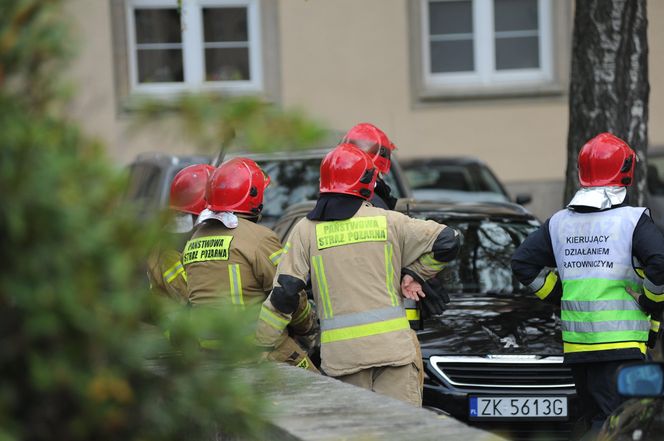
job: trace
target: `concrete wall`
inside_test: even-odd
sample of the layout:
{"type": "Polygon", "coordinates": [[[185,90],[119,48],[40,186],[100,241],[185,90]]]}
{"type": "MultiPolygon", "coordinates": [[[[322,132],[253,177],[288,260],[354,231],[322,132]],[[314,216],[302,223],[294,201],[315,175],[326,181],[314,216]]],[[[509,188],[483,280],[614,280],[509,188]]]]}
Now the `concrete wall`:
{"type": "Polygon", "coordinates": [[[467,426],[452,418],[410,405],[339,381],[332,378],[314,374],[301,369],[283,365],[276,365],[280,381],[272,381],[259,385],[267,394],[274,408],[265,417],[275,429],[270,439],[277,441],[335,441],[339,440],[356,441],[378,440],[385,441],[422,441],[435,439],[446,440],[505,441],[501,437],[467,426]]]}

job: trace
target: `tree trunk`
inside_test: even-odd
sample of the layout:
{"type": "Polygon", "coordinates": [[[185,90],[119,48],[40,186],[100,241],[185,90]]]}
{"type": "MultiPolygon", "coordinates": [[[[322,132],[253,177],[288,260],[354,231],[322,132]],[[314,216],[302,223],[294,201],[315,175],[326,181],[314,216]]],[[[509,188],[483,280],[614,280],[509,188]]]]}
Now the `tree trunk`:
{"type": "Polygon", "coordinates": [[[577,169],[577,158],[581,147],[591,138],[602,132],[610,132],[627,142],[636,152],[639,160],[636,166],[634,183],[629,190],[630,205],[643,205],[646,194],[646,167],[648,107],[649,93],[646,0],[577,0],[574,24],[570,93],[569,101],[570,119],[568,138],[568,152],[565,193],[565,205],[579,188],[577,169]]]}

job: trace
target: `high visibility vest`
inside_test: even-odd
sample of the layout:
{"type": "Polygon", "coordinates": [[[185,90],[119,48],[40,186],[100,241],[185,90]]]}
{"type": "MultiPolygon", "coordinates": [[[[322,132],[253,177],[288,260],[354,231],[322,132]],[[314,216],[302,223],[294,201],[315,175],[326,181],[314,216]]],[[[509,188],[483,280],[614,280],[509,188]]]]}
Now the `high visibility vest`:
{"type": "Polygon", "coordinates": [[[565,353],[637,348],[644,353],[650,327],[649,318],[624,288],[628,286],[640,292],[642,283],[632,265],[632,237],[636,226],[646,208],[622,207],[604,211],[589,213],[580,213],[569,210],[558,211],[550,220],[549,227],[553,249],[563,289],[561,305],[562,333],[565,353]]]}

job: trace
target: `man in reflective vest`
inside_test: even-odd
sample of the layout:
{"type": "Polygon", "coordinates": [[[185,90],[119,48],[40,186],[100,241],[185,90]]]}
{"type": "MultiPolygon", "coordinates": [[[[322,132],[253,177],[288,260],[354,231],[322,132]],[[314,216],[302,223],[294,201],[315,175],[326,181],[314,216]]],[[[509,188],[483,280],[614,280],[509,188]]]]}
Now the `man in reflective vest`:
{"type": "Polygon", "coordinates": [[[148,277],[152,291],[175,301],[180,304],[186,304],[188,300],[187,276],[181,261],[181,255],[179,251],[191,235],[195,219],[205,207],[205,191],[208,179],[214,167],[206,164],[197,164],[186,167],[176,174],[171,184],[170,191],[169,207],[173,214],[171,221],[167,228],[169,235],[166,239],[172,242],[167,246],[161,243],[153,249],[148,258],[148,277]]]}
{"type": "Polygon", "coordinates": [[[320,196],[314,209],[293,228],[287,243],[290,248],[279,265],[273,290],[263,305],[257,335],[258,344],[271,345],[280,336],[280,330],[275,321],[263,319],[277,317],[283,327],[293,319],[298,303],[298,294],[310,275],[321,326],[321,368],[328,376],[421,406],[421,392],[419,386],[416,347],[399,292],[401,269],[424,257],[435,260],[439,264],[452,260],[458,252],[458,235],[455,230],[435,222],[413,219],[400,213],[377,208],[366,201],[372,198],[376,177],[376,169],[370,155],[350,144],[341,144],[325,156],[321,165],[320,196]]]}
{"type": "MultiPolygon", "coordinates": [[[[224,163],[211,174],[206,195],[207,207],[199,216],[194,234],[187,243],[182,254],[182,260],[188,276],[189,300],[193,307],[235,307],[242,308],[254,306],[257,310],[271,289],[277,265],[285,252],[274,232],[267,228],[257,224],[262,208],[263,194],[270,180],[253,160],[242,158],[235,158],[224,163]]],[[[289,335],[285,329],[278,344],[266,349],[266,358],[317,371],[307,354],[289,335]]],[[[296,316],[289,329],[294,334],[309,336],[317,330],[316,318],[304,293],[299,293],[296,316]]],[[[201,345],[212,349],[223,341],[202,339],[201,345]]]]}
{"type": "Polygon", "coordinates": [[[603,133],[590,140],[580,151],[578,160],[579,180],[582,186],[566,208],[555,214],[525,240],[512,257],[512,268],[518,280],[532,289],[539,298],[561,305],[562,334],[565,363],[571,366],[583,415],[574,431],[580,434],[589,429],[591,436],[598,431],[604,420],[622,401],[616,390],[614,376],[619,365],[628,360],[640,360],[644,358],[651,325],[648,315],[664,307],[664,236],[654,224],[647,208],[628,206],[626,187],[632,184],[636,156],[633,150],[622,140],[609,133],[603,133]],[[632,262],[643,262],[643,271],[638,273],[632,262]],[[635,292],[637,301],[629,294],[635,292]]]}

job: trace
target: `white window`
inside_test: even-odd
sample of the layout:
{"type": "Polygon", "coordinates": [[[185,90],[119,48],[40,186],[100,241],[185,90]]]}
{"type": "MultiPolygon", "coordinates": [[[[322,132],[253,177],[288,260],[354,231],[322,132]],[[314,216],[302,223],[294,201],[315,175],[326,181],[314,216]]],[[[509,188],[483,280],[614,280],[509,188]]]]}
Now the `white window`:
{"type": "Polygon", "coordinates": [[[552,57],[551,0],[421,0],[421,5],[423,81],[426,88],[443,88],[466,86],[480,90],[539,84],[550,82],[553,76],[552,57]]]}
{"type": "Polygon", "coordinates": [[[128,37],[130,85],[133,92],[160,94],[178,93],[184,91],[217,90],[247,92],[257,92],[263,89],[259,0],[182,0],[182,10],[178,11],[177,0],[126,0],[126,10],[128,37]]]}

